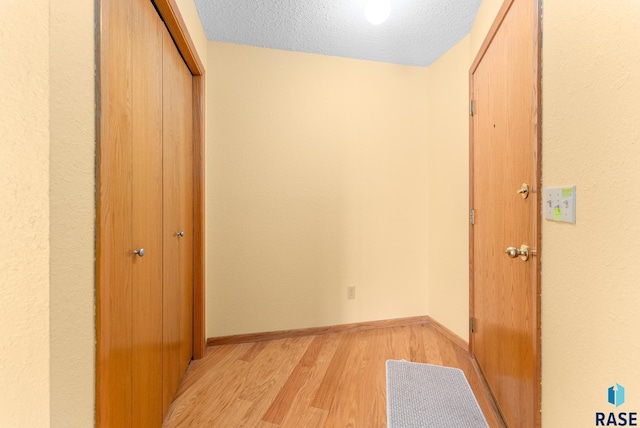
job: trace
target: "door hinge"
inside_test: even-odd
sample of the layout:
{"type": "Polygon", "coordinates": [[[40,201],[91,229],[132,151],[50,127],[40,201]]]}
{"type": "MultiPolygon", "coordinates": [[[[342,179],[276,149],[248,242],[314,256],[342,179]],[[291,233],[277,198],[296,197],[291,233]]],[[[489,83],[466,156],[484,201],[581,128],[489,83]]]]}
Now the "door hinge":
{"type": "Polygon", "coordinates": [[[474,116],[475,112],[475,102],[474,100],[470,100],[470,106],[469,108],[470,116],[474,116]]]}
{"type": "Polygon", "coordinates": [[[475,223],[475,210],[473,209],[471,209],[469,213],[469,221],[471,225],[474,225],[475,223]]]}
{"type": "Polygon", "coordinates": [[[469,327],[470,333],[475,333],[475,318],[471,317],[469,320],[469,327]]]}

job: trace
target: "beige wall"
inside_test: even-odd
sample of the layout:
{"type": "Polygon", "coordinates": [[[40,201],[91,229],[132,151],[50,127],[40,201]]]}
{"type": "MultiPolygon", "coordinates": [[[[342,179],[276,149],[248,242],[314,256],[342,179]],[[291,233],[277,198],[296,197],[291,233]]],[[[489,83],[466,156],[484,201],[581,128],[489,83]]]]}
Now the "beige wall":
{"type": "Polygon", "coordinates": [[[470,37],[468,36],[428,68],[428,160],[426,166],[428,181],[428,292],[428,314],[466,340],[468,339],[468,298],[469,294],[468,267],[468,217],[469,199],[468,186],[469,180],[468,167],[469,163],[468,128],[468,78],[470,37]]]}
{"type": "Polygon", "coordinates": [[[484,40],[504,0],[483,0],[469,35],[462,40],[428,68],[429,107],[428,120],[428,178],[429,194],[428,241],[429,245],[428,270],[428,314],[464,339],[468,341],[469,288],[467,251],[468,247],[469,147],[468,105],[469,95],[469,68],[484,40]]]}
{"type": "Polygon", "coordinates": [[[212,154],[209,168],[209,230],[208,336],[299,328],[426,314],[427,207],[426,69],[210,42],[208,77],[208,133],[212,154]],[[346,300],[346,286],[357,286],[357,300],[346,300]]]}
{"type": "Polygon", "coordinates": [[[49,402],[49,248],[49,55],[49,2],[40,0],[5,0],[0,3],[0,91],[2,97],[0,104],[0,234],[0,379],[0,427],[42,427],[48,425],[50,413],[49,402]]]}
{"type": "Polygon", "coordinates": [[[505,0],[482,0],[481,4],[469,36],[470,40],[469,43],[471,60],[469,66],[474,59],[483,43],[501,7],[505,0]]]}
{"type": "Polygon", "coordinates": [[[50,325],[51,427],[92,427],[94,419],[95,363],[94,280],[95,192],[95,97],[94,82],[95,76],[94,39],[94,3],[81,0],[50,0],[49,82],[51,95],[49,116],[50,120],[50,302],[51,306],[50,325]]]}
{"type": "Polygon", "coordinates": [[[638,329],[640,293],[636,246],[640,232],[640,196],[634,191],[640,179],[640,112],[637,99],[640,92],[640,55],[638,29],[640,25],[640,2],[633,0],[610,1],[549,0],[544,3],[543,95],[543,181],[545,186],[577,184],[577,224],[573,225],[542,221],[542,317],[543,427],[595,426],[595,411],[607,412],[617,410],[606,402],[607,388],[617,382],[627,388],[627,402],[617,411],[640,412],[640,346],[638,329]]]}

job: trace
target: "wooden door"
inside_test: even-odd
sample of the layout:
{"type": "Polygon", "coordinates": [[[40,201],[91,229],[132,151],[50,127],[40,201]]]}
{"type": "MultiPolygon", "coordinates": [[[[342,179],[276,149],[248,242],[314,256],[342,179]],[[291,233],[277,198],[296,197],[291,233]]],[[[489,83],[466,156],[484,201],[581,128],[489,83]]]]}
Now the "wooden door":
{"type": "Polygon", "coordinates": [[[168,32],[164,30],[163,81],[163,154],[164,222],[163,229],[164,251],[164,276],[163,327],[164,349],[163,369],[164,376],[163,395],[164,411],[167,411],[189,362],[192,358],[193,304],[193,187],[192,168],[193,155],[192,134],[192,77],[168,32]]]}
{"type": "Polygon", "coordinates": [[[163,25],[151,2],[113,2],[111,13],[105,14],[103,24],[115,30],[101,34],[101,133],[99,149],[98,234],[97,274],[98,278],[97,332],[97,422],[99,426],[137,427],[160,426],[163,417],[161,396],[162,374],[162,204],[161,189],[150,189],[149,183],[159,183],[162,179],[162,114],[161,107],[162,73],[161,29],[163,25]]]}
{"type": "Polygon", "coordinates": [[[162,396],[162,364],[163,352],[162,319],[163,280],[162,203],[162,188],[157,185],[162,182],[162,119],[162,33],[163,25],[151,2],[132,2],[133,15],[132,60],[132,136],[132,227],[133,245],[135,249],[145,248],[144,257],[133,256],[132,303],[131,315],[133,340],[132,355],[132,427],[159,427],[163,421],[162,396]]]}
{"type": "MultiPolygon", "coordinates": [[[[194,204],[192,186],[202,187],[201,123],[202,117],[202,67],[184,30],[180,17],[166,1],[158,0],[154,4],[165,13],[165,21],[174,31],[193,67],[200,72],[195,109],[192,100],[192,77],[156,9],[150,0],[113,0],[100,3],[100,50],[98,95],[99,133],[97,211],[97,290],[96,425],[107,427],[159,427],[182,375],[192,355],[194,204]],[[200,125],[196,140],[197,156],[193,154],[193,120],[200,125]],[[192,174],[194,162],[201,173],[195,183],[192,174]]],[[[198,252],[198,283],[202,284],[202,248],[198,252]]],[[[201,215],[196,223],[199,246],[203,239],[201,215]]],[[[201,207],[202,191],[196,193],[196,205],[201,207]]],[[[199,328],[202,333],[202,305],[199,305],[199,328]]],[[[202,354],[204,340],[200,337],[198,355],[202,354]]]]}
{"type": "Polygon", "coordinates": [[[519,257],[510,258],[505,252],[508,247],[519,247],[524,244],[535,250],[539,248],[538,227],[539,223],[538,118],[538,0],[507,0],[471,69],[471,97],[474,102],[474,110],[471,122],[471,206],[474,210],[475,224],[471,226],[471,315],[474,320],[474,331],[471,337],[471,349],[484,375],[508,426],[521,428],[539,426],[540,386],[538,257],[532,254],[526,262],[519,257]],[[525,200],[518,191],[524,182],[533,190],[525,200]]]}

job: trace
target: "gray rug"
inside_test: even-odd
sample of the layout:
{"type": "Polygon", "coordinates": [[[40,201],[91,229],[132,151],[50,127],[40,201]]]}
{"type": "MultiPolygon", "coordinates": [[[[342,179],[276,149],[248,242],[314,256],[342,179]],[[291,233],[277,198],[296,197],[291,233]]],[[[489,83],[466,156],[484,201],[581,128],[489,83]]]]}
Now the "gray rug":
{"type": "Polygon", "coordinates": [[[489,428],[486,420],[462,370],[454,368],[402,361],[388,360],[386,364],[387,396],[387,412],[388,428],[489,428]]]}

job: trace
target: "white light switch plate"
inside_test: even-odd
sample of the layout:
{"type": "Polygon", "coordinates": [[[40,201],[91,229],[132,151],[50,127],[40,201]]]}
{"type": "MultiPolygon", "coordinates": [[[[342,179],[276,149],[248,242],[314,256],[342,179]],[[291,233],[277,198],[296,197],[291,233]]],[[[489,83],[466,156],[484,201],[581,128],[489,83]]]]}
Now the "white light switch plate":
{"type": "Polygon", "coordinates": [[[543,206],[546,219],[561,222],[576,223],[576,186],[570,187],[548,187],[544,189],[543,206]]]}

